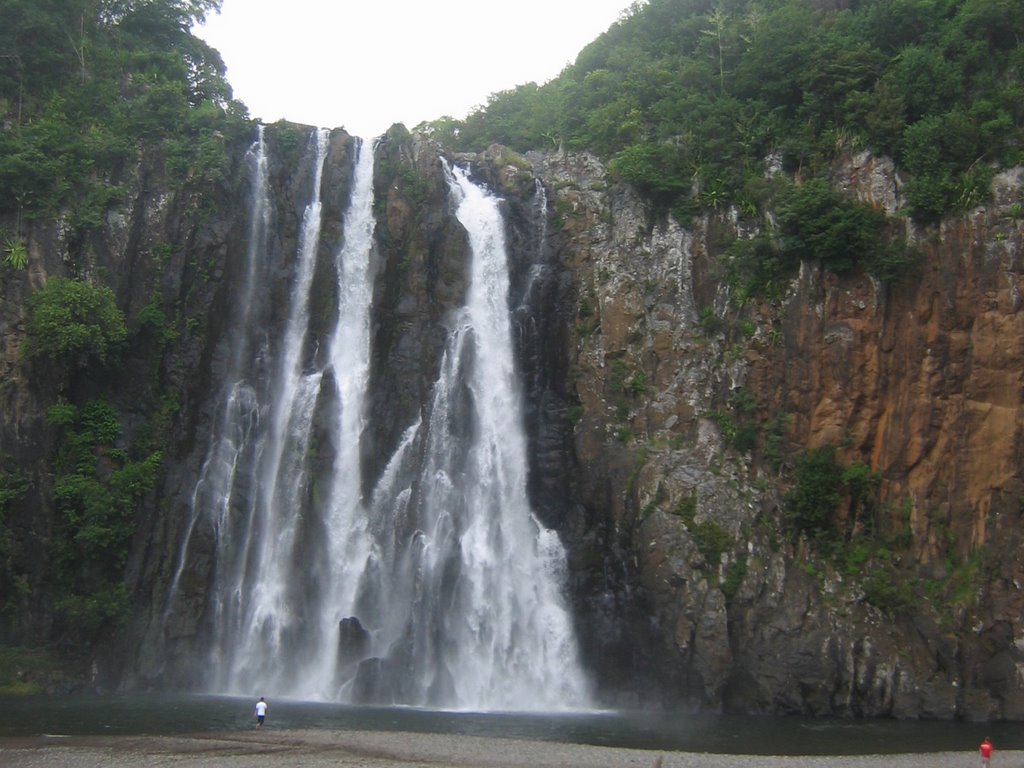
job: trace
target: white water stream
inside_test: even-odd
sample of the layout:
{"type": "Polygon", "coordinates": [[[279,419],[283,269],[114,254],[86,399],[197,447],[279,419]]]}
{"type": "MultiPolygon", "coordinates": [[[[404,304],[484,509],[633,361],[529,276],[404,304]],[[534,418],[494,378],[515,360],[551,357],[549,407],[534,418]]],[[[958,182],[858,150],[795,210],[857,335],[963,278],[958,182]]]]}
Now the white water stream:
{"type": "Polygon", "coordinates": [[[565,555],[557,534],[539,523],[527,498],[527,447],[510,320],[508,252],[498,200],[456,168],[445,168],[455,214],[467,234],[471,255],[467,300],[451,322],[437,382],[371,490],[362,488],[361,441],[369,425],[366,411],[371,355],[371,318],[374,272],[373,147],[359,144],[341,249],[335,256],[337,311],[320,366],[306,359],[311,293],[322,223],[320,193],[329,137],[323,130],[313,136],[314,188],[305,212],[282,339],[265,339],[251,304],[261,299],[256,282],[270,224],[265,152],[261,134],[255,166],[249,276],[240,310],[251,337],[237,347],[253,358],[230,366],[225,406],[193,496],[193,513],[173,581],[171,602],[187,565],[196,518],[206,514],[216,540],[214,578],[209,594],[209,691],[478,710],[549,710],[586,708],[589,696],[564,595],[565,555]],[[331,446],[329,470],[316,475],[312,467],[324,446],[331,446]]]}

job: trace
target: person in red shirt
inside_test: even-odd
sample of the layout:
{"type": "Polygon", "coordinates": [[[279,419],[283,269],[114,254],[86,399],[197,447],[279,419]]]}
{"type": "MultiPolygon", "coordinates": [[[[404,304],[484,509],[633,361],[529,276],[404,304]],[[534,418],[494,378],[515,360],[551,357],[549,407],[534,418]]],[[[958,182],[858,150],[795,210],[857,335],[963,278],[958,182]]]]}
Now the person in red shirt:
{"type": "Polygon", "coordinates": [[[981,757],[981,764],[982,768],[988,768],[993,750],[993,745],[987,737],[981,743],[979,750],[981,757]]]}

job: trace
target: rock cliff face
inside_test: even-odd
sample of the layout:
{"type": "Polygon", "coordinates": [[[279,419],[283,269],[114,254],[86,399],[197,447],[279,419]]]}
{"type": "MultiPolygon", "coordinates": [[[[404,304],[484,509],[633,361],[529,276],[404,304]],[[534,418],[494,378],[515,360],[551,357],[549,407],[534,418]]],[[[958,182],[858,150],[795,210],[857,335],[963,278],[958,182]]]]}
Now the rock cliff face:
{"type": "MultiPolygon", "coordinates": [[[[124,445],[132,442],[156,414],[181,416],[174,429],[166,433],[169,476],[174,479],[181,472],[177,462],[188,449],[210,379],[207,340],[218,333],[217,308],[228,292],[234,243],[243,242],[247,228],[242,146],[225,146],[226,181],[215,190],[192,189],[183,179],[173,186],[164,173],[161,158],[142,157],[113,182],[123,189],[123,198],[108,211],[104,226],[83,233],[64,219],[23,221],[19,226],[29,255],[27,270],[3,269],[0,298],[0,472],[25,472],[30,479],[28,493],[10,499],[2,516],[11,536],[0,584],[8,609],[0,625],[0,640],[11,645],[64,645],[67,641],[54,630],[52,613],[54,534],[59,523],[53,503],[56,429],[46,421],[48,408],[59,402],[83,403],[101,397],[113,404],[121,415],[124,445]],[[39,360],[29,360],[21,353],[26,334],[30,296],[52,277],[72,275],[113,289],[128,324],[130,339],[123,365],[103,379],[69,373],[39,360]],[[147,304],[159,308],[168,319],[165,338],[151,339],[137,321],[147,304]]],[[[169,529],[162,498],[146,498],[136,520],[137,532],[130,578],[135,579],[143,542],[169,529]]],[[[13,217],[0,222],[8,232],[17,229],[13,217]]]]}
{"type": "MultiPolygon", "coordinates": [[[[575,278],[577,309],[570,350],[578,409],[574,446],[587,531],[602,531],[603,541],[588,552],[608,558],[606,591],[587,593],[585,623],[600,621],[611,605],[617,659],[632,658],[648,681],[638,687],[706,707],[751,711],[980,718],[1021,716],[1021,567],[1015,554],[1021,545],[1021,371],[1015,360],[1021,341],[1021,225],[1011,214],[1020,199],[1020,169],[998,176],[992,205],[930,231],[908,229],[907,238],[920,249],[922,269],[900,286],[886,287],[866,276],[839,278],[805,263],[779,302],[742,306],[720,280],[722,232],[743,237],[750,226],[731,211],[702,218],[687,230],[671,222],[651,224],[630,192],[610,186],[598,163],[587,157],[531,157],[555,195],[558,247],[575,278]],[[838,569],[819,559],[808,543],[781,536],[780,494],[787,456],[802,448],[836,445],[842,464],[860,460],[880,475],[877,527],[904,540],[891,554],[901,578],[912,582],[920,601],[886,613],[864,600],[864,569],[838,569]],[[761,433],[753,450],[740,453],[728,437],[737,427],[731,418],[751,415],[761,433]],[[725,532],[721,564],[708,561],[709,531],[725,532]],[[924,598],[959,578],[964,588],[957,596],[924,598]]],[[[863,200],[893,212],[900,207],[899,180],[887,162],[860,155],[835,171],[840,182],[863,200]]]]}
{"type": "MultiPolygon", "coordinates": [[[[730,210],[703,216],[686,228],[673,221],[652,221],[640,198],[612,181],[594,157],[556,153],[520,157],[498,147],[471,159],[474,174],[503,197],[513,261],[512,296],[531,450],[530,494],[539,516],[558,530],[570,553],[571,590],[584,655],[604,700],[611,704],[667,704],[735,711],[914,717],[1024,718],[1023,567],[1016,558],[1024,529],[1021,466],[1023,337],[1020,204],[1023,170],[999,175],[992,204],[932,230],[906,229],[922,265],[905,283],[887,287],[865,276],[838,277],[807,263],[774,302],[740,301],[723,280],[722,241],[757,228],[730,210]],[[857,562],[826,557],[821,547],[788,531],[783,500],[801,450],[832,445],[841,466],[861,462],[880,476],[869,522],[848,498],[839,515],[873,527],[888,545],[857,562]],[[914,601],[866,599],[873,569],[900,581],[914,601]]],[[[8,507],[7,524],[20,551],[15,562],[36,595],[46,596],[49,535],[56,524],[47,469],[55,440],[43,417],[59,392],[18,357],[29,292],[51,276],[73,271],[110,282],[130,321],[155,295],[175,319],[180,336],[157,360],[138,349],[123,373],[116,398],[129,431],[173,392],[176,402],[160,491],[142,505],[128,570],[137,615],[101,654],[103,677],[129,685],[168,683],[198,651],[212,559],[209,536],[194,535],[182,606],[153,633],[189,515],[189,502],[218,400],[213,395],[232,347],[227,318],[248,234],[244,147],[228,148],[233,170],[210,208],[143,171],[90,247],[68,242],[58,222],[29,231],[30,269],[16,280],[5,274],[0,318],[1,452],[31,472],[32,493],[8,507]]],[[[379,427],[364,448],[364,473],[373,479],[436,372],[446,312],[464,292],[465,241],[448,212],[438,147],[395,127],[378,146],[372,419],[379,427]]],[[[301,159],[310,129],[277,124],[266,131],[276,153],[270,181],[280,210],[290,211],[273,231],[282,279],[265,290],[282,291],[310,182],[301,159]]],[[[900,207],[900,180],[886,161],[859,155],[835,170],[838,183],[866,201],[893,212],[900,207]]],[[[351,138],[335,132],[325,172],[325,221],[341,221],[351,179],[351,138]]],[[[27,597],[1,634],[7,642],[51,642],[51,616],[29,607],[27,597]]],[[[325,231],[323,249],[335,248],[344,233],[325,231]]],[[[65,395],[85,396],[91,383],[76,381],[65,395]]],[[[324,316],[335,299],[327,292],[319,299],[324,316]]]]}

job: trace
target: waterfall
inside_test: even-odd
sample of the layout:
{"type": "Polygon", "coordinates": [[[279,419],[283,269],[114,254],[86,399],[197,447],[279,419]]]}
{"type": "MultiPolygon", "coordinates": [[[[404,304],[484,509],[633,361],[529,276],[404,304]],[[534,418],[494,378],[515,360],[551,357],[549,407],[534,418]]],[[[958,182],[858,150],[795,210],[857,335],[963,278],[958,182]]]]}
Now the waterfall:
{"type": "Polygon", "coordinates": [[[315,634],[306,663],[298,665],[296,687],[303,695],[320,698],[335,698],[334,681],[340,615],[353,601],[360,570],[368,552],[367,523],[369,513],[361,498],[360,445],[365,420],[364,405],[370,365],[370,312],[372,300],[372,260],[375,220],[373,214],[374,148],[361,141],[358,149],[350,204],[343,221],[344,242],[335,262],[338,308],[335,324],[329,338],[328,363],[336,416],[331,429],[336,452],[331,474],[322,532],[325,540],[321,555],[325,561],[320,574],[324,588],[319,605],[313,605],[305,625],[315,634]]]}
{"type": "Polygon", "coordinates": [[[577,656],[570,615],[564,603],[565,554],[556,533],[542,526],[530,508],[527,493],[527,449],[520,392],[514,362],[510,316],[508,255],[498,200],[470,182],[463,170],[453,167],[448,181],[458,203],[457,216],[469,235],[473,261],[466,315],[474,352],[468,381],[477,424],[465,466],[466,523],[458,543],[462,559],[464,615],[454,617],[453,632],[462,647],[452,666],[466,678],[455,682],[459,697],[471,706],[495,706],[511,709],[552,708],[583,705],[586,687],[577,656]]]}
{"type": "Polygon", "coordinates": [[[564,600],[565,553],[556,534],[540,525],[527,499],[527,452],[520,394],[514,362],[510,315],[508,256],[498,199],[471,183],[461,168],[446,169],[457,218],[466,231],[472,256],[468,300],[452,321],[433,396],[422,419],[409,427],[373,494],[373,543],[361,581],[361,593],[352,606],[353,618],[368,631],[369,658],[350,671],[341,696],[350,699],[488,710],[548,710],[587,706],[587,685],[579,663],[571,619],[564,600]]]}
{"type": "Polygon", "coordinates": [[[268,670],[268,683],[278,689],[290,679],[290,671],[282,667],[280,659],[300,629],[293,620],[292,597],[294,545],[305,493],[305,460],[322,371],[309,370],[302,359],[309,323],[309,299],[321,228],[321,183],[329,136],[327,129],[320,129],[311,137],[315,143],[312,199],[304,210],[287,319],[273,375],[267,429],[258,446],[255,505],[249,510],[241,543],[226,541],[231,549],[219,548],[217,566],[234,558],[234,568],[222,575],[216,591],[228,600],[229,610],[221,637],[233,643],[231,649],[223,648],[217,656],[231,658],[231,664],[225,667],[229,691],[248,690],[253,669],[268,670]]]}
{"type": "Polygon", "coordinates": [[[271,337],[273,298],[266,289],[274,271],[269,236],[273,221],[264,130],[261,125],[256,145],[249,155],[253,182],[252,215],[241,294],[233,320],[223,399],[203,464],[191,497],[192,513],[172,581],[164,619],[165,633],[176,608],[196,531],[204,522],[213,536],[215,568],[207,593],[210,643],[205,677],[209,691],[248,692],[253,669],[268,669],[267,684],[282,687],[289,677],[278,661],[297,630],[289,610],[295,524],[306,490],[304,463],[321,372],[308,370],[301,358],[309,321],[308,304],[321,227],[320,190],[329,137],[326,129],[312,132],[309,155],[313,164],[311,199],[303,214],[285,327],[281,339],[271,337]]]}
{"type": "Polygon", "coordinates": [[[243,282],[240,286],[238,308],[231,325],[233,342],[226,369],[226,385],[219,406],[210,445],[191,497],[190,516],[169,588],[163,618],[165,624],[175,606],[181,581],[188,559],[188,547],[201,513],[206,510],[216,531],[226,538],[228,513],[233,504],[232,494],[239,471],[244,470],[246,454],[253,448],[259,421],[259,397],[249,374],[250,357],[263,358],[262,352],[253,356],[253,343],[259,337],[251,332],[256,315],[255,288],[264,266],[268,237],[272,223],[269,190],[268,160],[265,139],[265,126],[258,125],[257,139],[246,155],[252,179],[251,219],[243,282]]]}
{"type": "Polygon", "coordinates": [[[587,707],[589,698],[564,593],[566,556],[556,533],[540,524],[527,498],[527,444],[512,334],[508,254],[498,198],[471,182],[463,170],[445,166],[449,195],[472,252],[465,305],[452,314],[436,382],[377,478],[366,478],[361,461],[371,363],[371,321],[375,271],[374,146],[356,141],[350,199],[342,224],[342,245],[333,256],[335,315],[319,349],[311,339],[311,300],[322,226],[321,186],[329,141],[325,130],[311,136],[313,190],[304,212],[284,325],[275,339],[249,305],[269,300],[258,291],[271,220],[262,136],[253,151],[255,167],[248,270],[238,322],[252,337],[236,347],[238,360],[227,367],[226,401],[192,497],[193,509],[172,588],[174,594],[185,568],[195,527],[203,514],[214,539],[214,571],[207,597],[207,691],[251,695],[255,692],[320,700],[487,710],[549,710],[587,707]]]}

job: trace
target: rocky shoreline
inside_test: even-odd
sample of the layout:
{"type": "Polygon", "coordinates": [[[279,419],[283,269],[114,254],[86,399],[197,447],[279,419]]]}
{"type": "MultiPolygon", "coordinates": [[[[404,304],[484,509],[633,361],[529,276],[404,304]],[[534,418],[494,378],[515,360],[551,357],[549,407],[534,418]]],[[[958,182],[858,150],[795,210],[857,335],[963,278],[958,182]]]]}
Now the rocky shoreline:
{"type": "MultiPolygon", "coordinates": [[[[9,768],[116,768],[141,765],[183,768],[230,768],[255,765],[325,767],[397,768],[592,768],[787,768],[797,762],[804,768],[972,768],[978,764],[973,751],[886,755],[790,757],[637,750],[553,742],[423,733],[363,731],[279,730],[271,729],[172,736],[101,736],[0,738],[0,765],[9,768]]],[[[1024,751],[1003,751],[992,758],[993,768],[1016,766],[1024,762],[1024,751]]]]}

